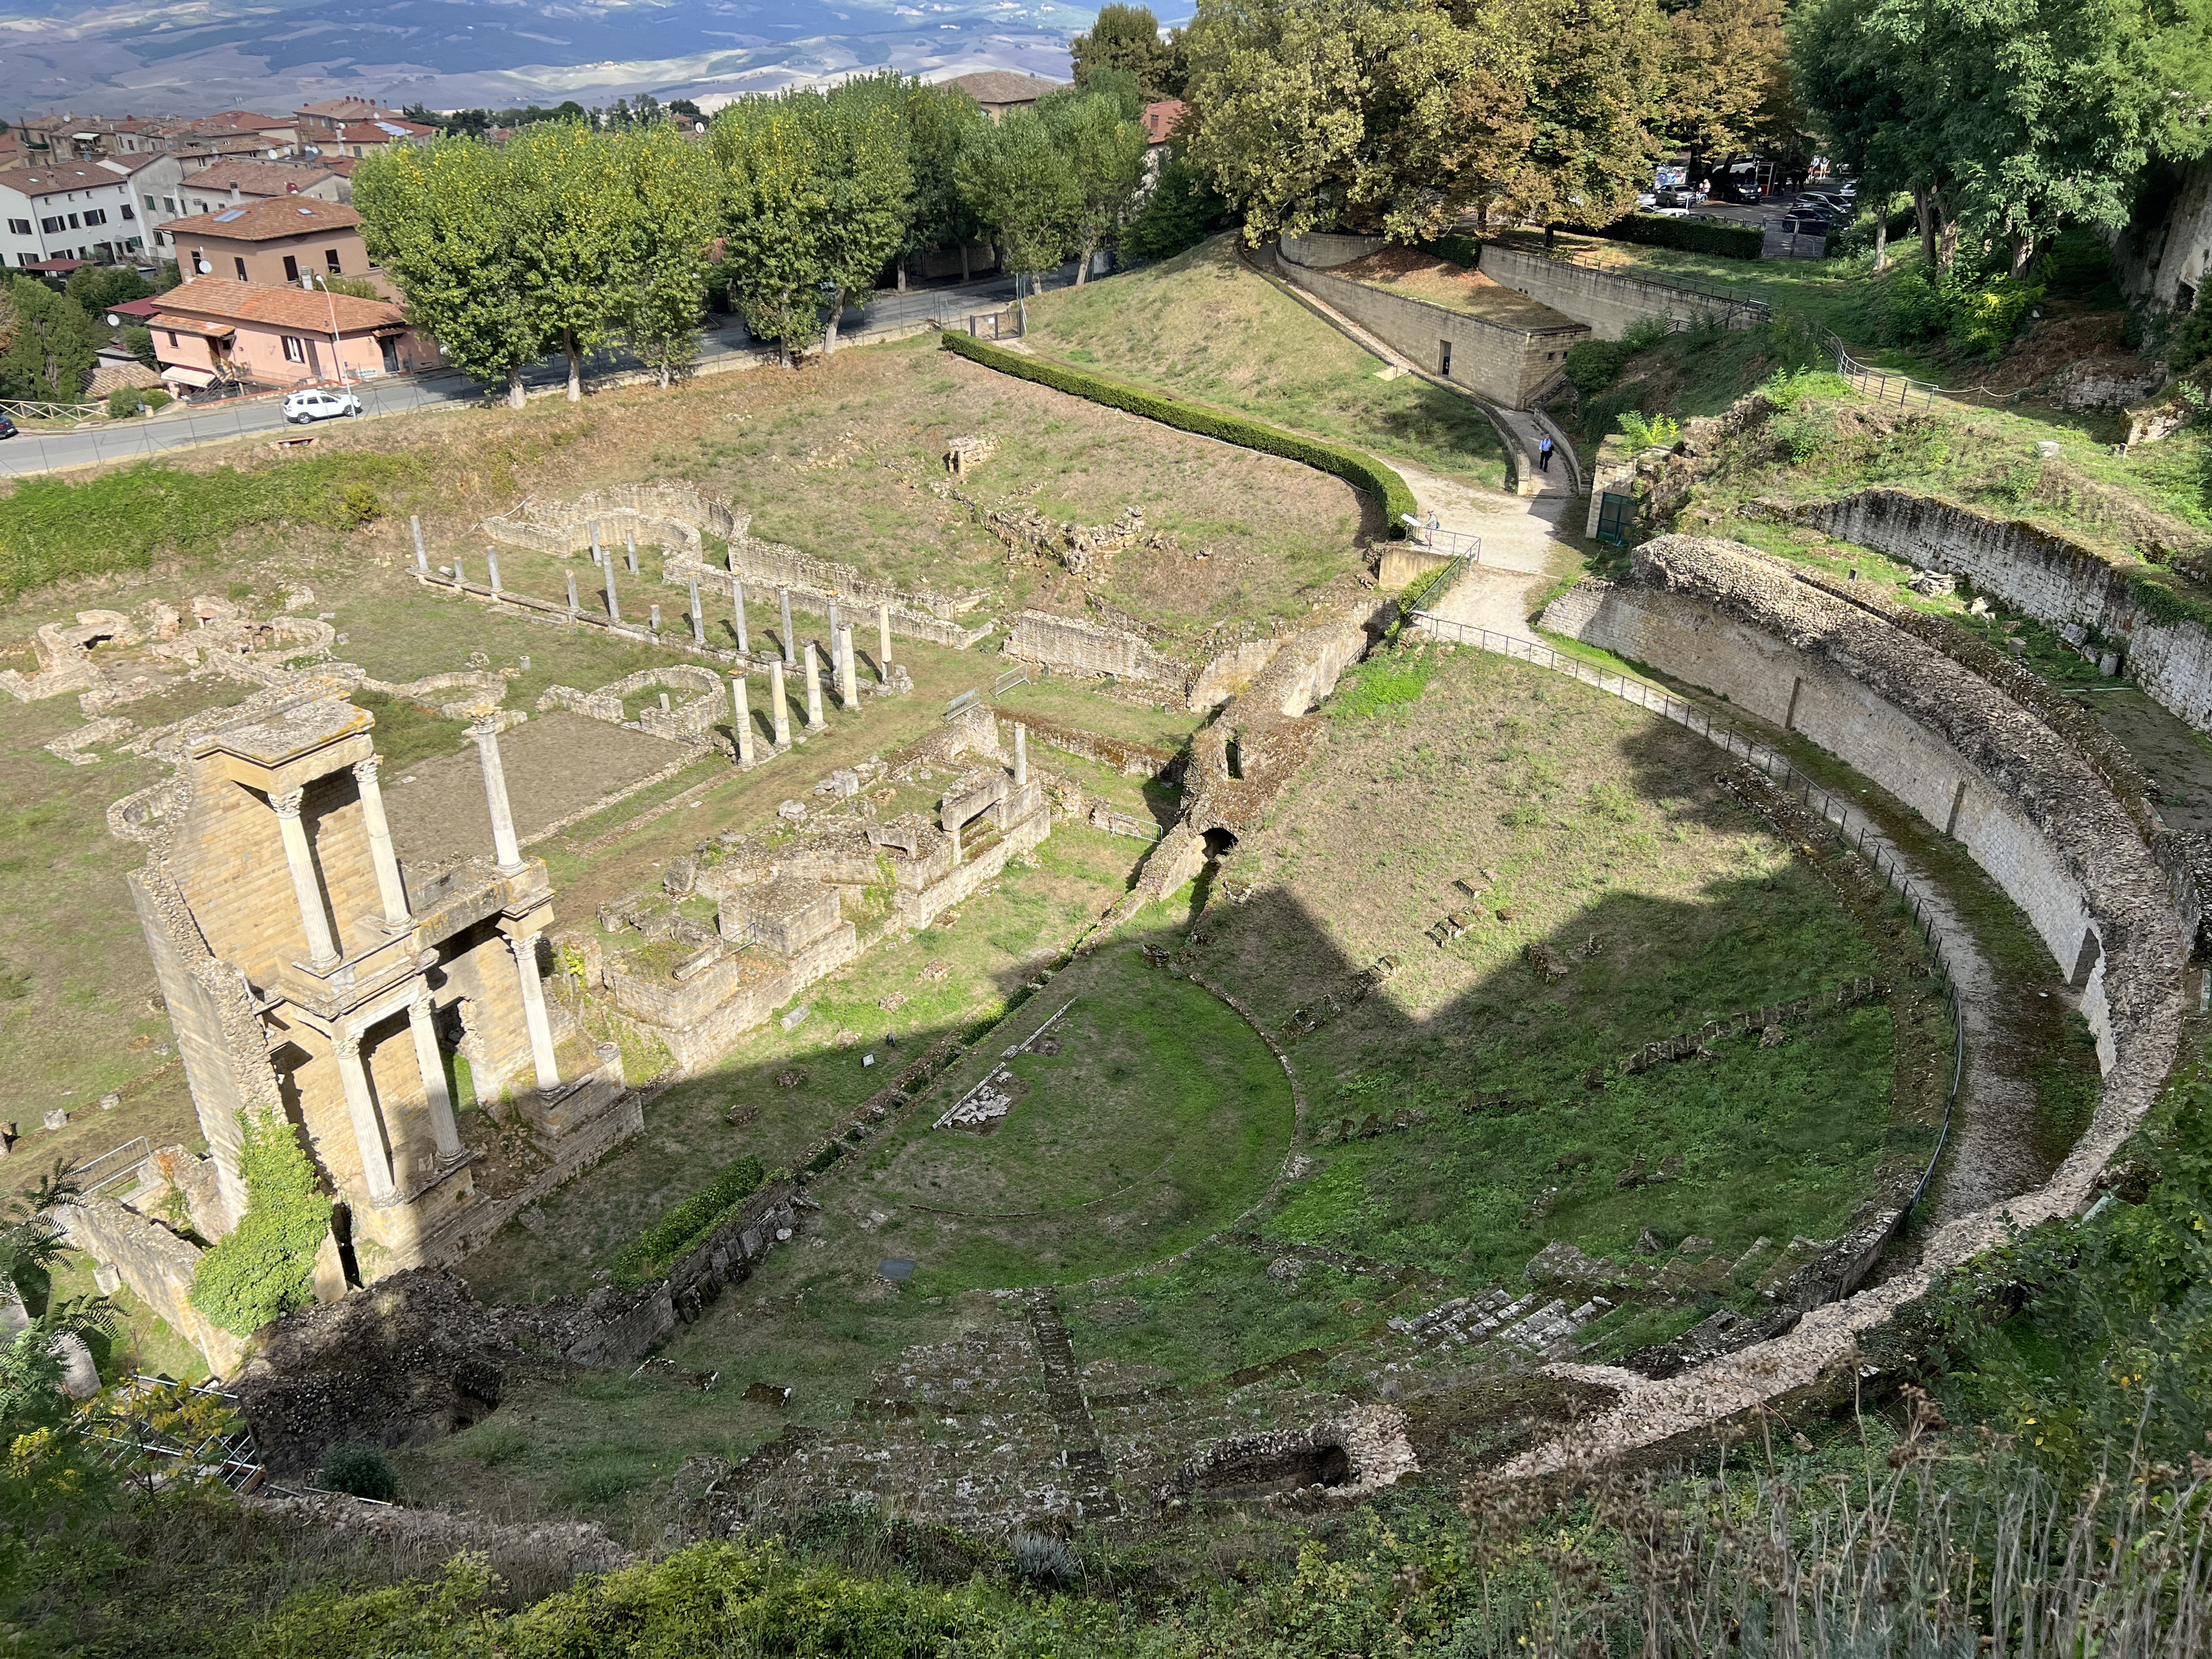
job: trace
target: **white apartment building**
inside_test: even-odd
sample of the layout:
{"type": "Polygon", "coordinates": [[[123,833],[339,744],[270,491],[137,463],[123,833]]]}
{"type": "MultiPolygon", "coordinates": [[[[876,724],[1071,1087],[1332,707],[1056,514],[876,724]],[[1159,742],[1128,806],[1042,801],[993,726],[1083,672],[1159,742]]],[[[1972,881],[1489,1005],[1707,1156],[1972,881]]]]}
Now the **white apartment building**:
{"type": "Polygon", "coordinates": [[[20,268],[60,258],[120,264],[155,256],[154,227],[184,216],[180,201],[182,171],[175,155],[155,153],[79,161],[27,161],[0,170],[0,264],[20,268]]]}

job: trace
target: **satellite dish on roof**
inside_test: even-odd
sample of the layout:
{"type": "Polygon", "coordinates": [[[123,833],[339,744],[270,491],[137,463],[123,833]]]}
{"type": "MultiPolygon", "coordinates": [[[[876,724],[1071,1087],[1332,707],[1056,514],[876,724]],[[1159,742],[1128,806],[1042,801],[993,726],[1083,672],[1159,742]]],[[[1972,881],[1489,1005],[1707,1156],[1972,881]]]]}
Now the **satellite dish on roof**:
{"type": "Polygon", "coordinates": [[[198,274],[211,274],[211,266],[203,256],[195,259],[195,269],[198,274]]]}

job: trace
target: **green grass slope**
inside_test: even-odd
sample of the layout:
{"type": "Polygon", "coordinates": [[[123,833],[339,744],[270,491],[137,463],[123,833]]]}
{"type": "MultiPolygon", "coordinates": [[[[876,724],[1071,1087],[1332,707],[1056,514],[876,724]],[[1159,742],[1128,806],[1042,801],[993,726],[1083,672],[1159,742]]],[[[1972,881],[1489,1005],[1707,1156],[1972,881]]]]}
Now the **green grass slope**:
{"type": "Polygon", "coordinates": [[[1029,346],[1044,356],[1099,367],[1125,380],[1244,412],[1292,429],[1339,441],[1468,483],[1503,488],[1505,459],[1494,432],[1474,404],[1410,376],[1378,380],[1384,365],[1238,261],[1231,236],[1224,234],[1167,262],[1108,282],[1054,293],[1029,302],[1029,346]]]}

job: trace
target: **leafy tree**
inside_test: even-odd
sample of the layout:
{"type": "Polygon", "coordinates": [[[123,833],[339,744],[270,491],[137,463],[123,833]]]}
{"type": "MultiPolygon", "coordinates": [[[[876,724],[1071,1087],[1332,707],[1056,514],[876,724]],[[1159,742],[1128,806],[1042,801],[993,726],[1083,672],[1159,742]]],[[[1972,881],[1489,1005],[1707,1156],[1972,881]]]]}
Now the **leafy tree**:
{"type": "Polygon", "coordinates": [[[908,240],[915,180],[909,157],[907,88],[901,76],[888,74],[848,82],[829,94],[823,135],[830,209],[817,229],[832,299],[824,341],[825,354],[833,351],[848,295],[872,289],[878,276],[908,240]]]}
{"type": "Polygon", "coordinates": [[[523,247],[524,225],[514,208],[513,167],[507,152],[474,138],[442,138],[423,146],[396,146],[362,161],[355,178],[355,199],[371,255],[404,293],[409,321],[439,341],[447,360],[479,380],[506,382],[507,404],[519,410],[526,403],[521,369],[553,343],[528,289],[534,262],[523,247]]]}
{"type": "Polygon", "coordinates": [[[1178,94],[1167,89],[1173,67],[1173,49],[1161,38],[1158,19],[1148,8],[1117,3],[1101,8],[1090,31],[1074,37],[1070,45],[1075,87],[1085,91],[1098,90],[1092,82],[1100,71],[1123,71],[1134,78],[1145,102],[1155,101],[1178,94]]]}
{"type": "Polygon", "coordinates": [[[1010,109],[999,123],[975,130],[957,163],[957,176],[961,192],[981,222],[991,229],[1017,279],[1017,298],[1025,329],[1026,313],[1018,279],[1025,274],[1034,278],[1066,259],[1084,212],[1084,195],[1069,160],[1055,143],[1043,118],[1033,110],[1010,109]]]}
{"type": "Polygon", "coordinates": [[[1784,0],[1700,0],[1667,19],[1668,82],[1663,118],[1669,135],[1688,152],[1692,178],[1702,177],[1701,158],[1721,158],[1755,146],[1767,133],[1774,111],[1787,104],[1788,46],[1784,27],[1784,0]]]}
{"type": "Polygon", "coordinates": [[[680,97],[670,100],[666,107],[670,113],[681,116],[696,121],[703,118],[702,112],[698,105],[691,99],[680,97]]]}
{"type": "Polygon", "coordinates": [[[1341,226],[1411,240],[1438,234],[1472,205],[1503,195],[1521,175],[1528,146],[1528,53],[1513,35],[1510,14],[1488,0],[1468,9],[1468,27],[1436,4],[1386,4],[1383,0],[1202,0],[1189,33],[1189,100],[1199,117],[1189,154],[1243,217],[1248,240],[1341,226]]]}
{"type": "Polygon", "coordinates": [[[719,184],[710,155],[672,127],[664,124],[625,136],[619,148],[639,222],[647,228],[629,270],[620,304],[620,331],[641,362],[656,371],[664,387],[696,358],[713,240],[720,222],[719,184]]]}
{"type": "Polygon", "coordinates": [[[907,263],[931,248],[957,246],[962,249],[964,276],[967,245],[981,235],[982,227],[960,191],[957,174],[958,157],[973,133],[989,120],[966,91],[945,83],[931,84],[916,82],[909,84],[907,104],[907,127],[913,190],[905,241],[899,257],[898,281],[904,288],[907,263]]]}
{"type": "Polygon", "coordinates": [[[567,396],[571,403],[581,400],[582,357],[615,332],[623,311],[624,273],[635,268],[647,233],[614,141],[586,127],[549,122],[519,133],[504,147],[509,173],[507,210],[515,221],[521,260],[523,296],[542,338],[560,347],[568,361],[567,396]]]}
{"type": "Polygon", "coordinates": [[[110,307],[120,302],[149,296],[156,291],[152,284],[130,267],[86,265],[71,273],[66,285],[67,295],[95,322],[102,324],[110,307]]]}
{"type": "Polygon", "coordinates": [[[780,362],[788,365],[793,348],[803,349],[821,337],[820,289],[830,277],[817,232],[830,206],[822,131],[826,118],[821,96],[807,93],[737,100],[719,113],[710,129],[711,148],[723,174],[725,259],[733,302],[754,334],[778,340],[780,362]]]}
{"type": "Polygon", "coordinates": [[[1133,210],[1144,173],[1147,143],[1143,128],[1109,96],[1095,94],[1052,94],[1039,101],[1037,110],[1055,146],[1066,159],[1080,204],[1072,237],[1078,260],[1077,285],[1086,280],[1093,252],[1116,233],[1133,210]]]}
{"type": "Polygon", "coordinates": [[[1127,70],[1105,68],[1094,70],[1084,83],[1069,92],[1056,92],[1046,94],[1046,100],[1064,100],[1073,95],[1091,94],[1105,98],[1116,106],[1121,118],[1133,122],[1139,120],[1150,100],[1146,97],[1136,76],[1127,70]]]}
{"type": "MultiPolygon", "coordinates": [[[[1527,150],[1496,200],[1515,216],[1543,223],[1548,246],[1559,222],[1603,225],[1633,209],[1637,191],[1647,184],[1656,145],[1651,131],[1665,81],[1662,24],[1650,0],[1570,0],[1565,6],[1526,13],[1519,21],[1528,44],[1530,82],[1527,150]]],[[[1493,201],[1478,200],[1478,211],[1487,216],[1493,201]]]]}
{"type": "Polygon", "coordinates": [[[316,1255],[329,1230],[331,1208],[292,1126],[279,1115],[251,1113],[241,1117],[240,1171],[246,1191],[246,1209],[234,1228],[201,1255],[190,1295],[193,1305],[221,1328],[241,1337],[313,1301],[312,1273],[316,1255]]]}
{"type": "Polygon", "coordinates": [[[1163,163],[1129,229],[1126,242],[1133,252],[1144,258],[1168,258],[1202,241],[1224,222],[1229,208],[1197,166],[1176,145],[1163,163]]]}
{"type": "Polygon", "coordinates": [[[148,368],[159,370],[160,362],[149,328],[136,325],[125,327],[121,332],[122,343],[142,364],[148,368]]]}
{"type": "Polygon", "coordinates": [[[90,316],[63,295],[32,277],[11,277],[5,289],[14,319],[4,347],[0,347],[0,397],[22,400],[76,403],[94,366],[100,332],[90,316]]]}

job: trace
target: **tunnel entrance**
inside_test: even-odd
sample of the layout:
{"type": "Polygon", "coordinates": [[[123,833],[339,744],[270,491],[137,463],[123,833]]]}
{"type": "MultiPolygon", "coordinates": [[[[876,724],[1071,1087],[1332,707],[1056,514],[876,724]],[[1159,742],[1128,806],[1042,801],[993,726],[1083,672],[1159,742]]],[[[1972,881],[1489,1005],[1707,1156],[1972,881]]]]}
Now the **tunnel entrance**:
{"type": "Polygon", "coordinates": [[[1212,1467],[1200,1477],[1199,1493],[1205,1498],[1231,1499],[1263,1498],[1314,1486],[1339,1487],[1350,1483],[1354,1476],[1349,1455],[1341,1444],[1297,1444],[1286,1447],[1262,1443],[1248,1447],[1224,1447],[1217,1453],[1212,1467]]]}
{"type": "Polygon", "coordinates": [[[1234,849],[1237,844],[1236,834],[1224,828],[1217,826],[1202,832],[1206,857],[1218,860],[1234,849]]]}

